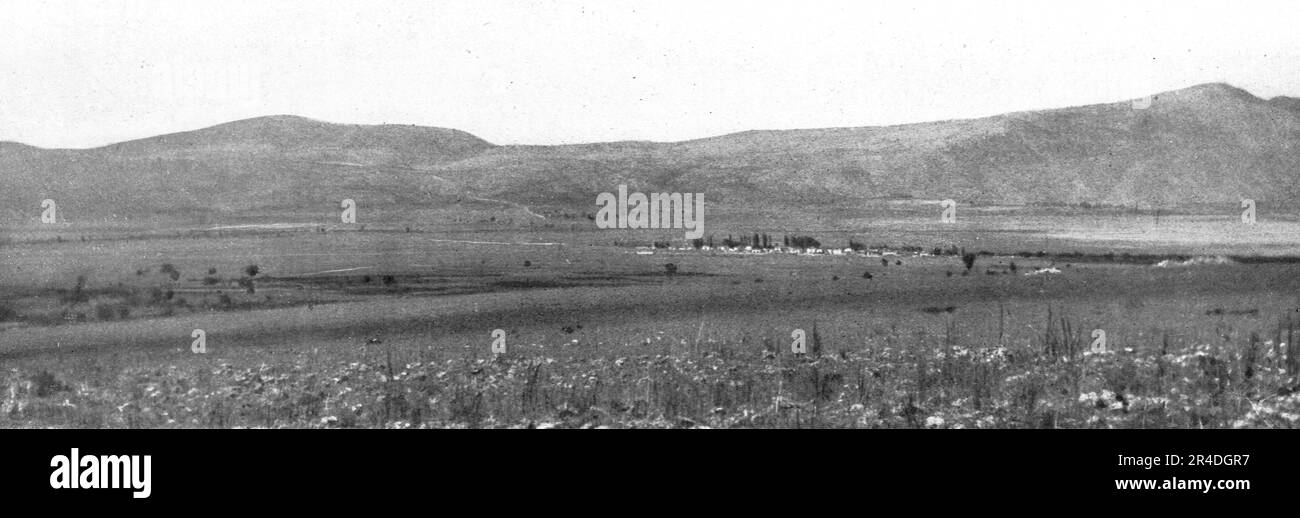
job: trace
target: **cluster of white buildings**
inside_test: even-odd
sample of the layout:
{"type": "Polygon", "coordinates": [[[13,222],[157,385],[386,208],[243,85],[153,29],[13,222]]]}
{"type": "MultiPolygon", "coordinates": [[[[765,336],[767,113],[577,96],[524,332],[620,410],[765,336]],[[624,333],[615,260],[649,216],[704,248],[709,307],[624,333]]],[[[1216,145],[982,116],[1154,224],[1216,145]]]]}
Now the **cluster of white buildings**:
{"type": "MultiPolygon", "coordinates": [[[[735,254],[765,255],[772,254],[784,254],[806,256],[839,256],[854,255],[866,257],[875,257],[898,256],[900,252],[889,250],[860,250],[856,251],[850,248],[802,248],[779,246],[767,249],[748,246],[741,247],[705,246],[698,248],[691,246],[680,247],[658,248],[644,246],[637,247],[636,254],[641,255],[652,255],[658,251],[671,252],[689,252],[693,251],[735,254]]],[[[932,254],[921,252],[915,256],[927,256],[932,254]]]]}

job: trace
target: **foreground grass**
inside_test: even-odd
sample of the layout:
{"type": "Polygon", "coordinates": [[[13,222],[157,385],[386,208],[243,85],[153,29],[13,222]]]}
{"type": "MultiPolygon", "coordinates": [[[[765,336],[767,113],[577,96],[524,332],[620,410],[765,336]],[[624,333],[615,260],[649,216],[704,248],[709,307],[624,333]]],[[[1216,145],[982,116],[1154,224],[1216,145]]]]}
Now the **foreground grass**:
{"type": "Polygon", "coordinates": [[[0,427],[153,428],[157,427],[428,428],[453,427],[591,428],[802,427],[867,428],[1292,428],[1300,424],[1300,389],[1295,360],[1287,361],[1287,345],[1268,341],[1243,344],[1160,346],[1148,351],[1084,352],[1077,341],[1048,335],[1041,346],[967,348],[949,343],[926,345],[926,340],[797,357],[771,344],[743,349],[734,344],[711,343],[696,352],[601,358],[514,357],[393,362],[391,351],[356,361],[322,361],[307,354],[276,357],[276,363],[187,361],[113,367],[96,360],[79,367],[13,368],[4,373],[0,407],[0,427]]]}

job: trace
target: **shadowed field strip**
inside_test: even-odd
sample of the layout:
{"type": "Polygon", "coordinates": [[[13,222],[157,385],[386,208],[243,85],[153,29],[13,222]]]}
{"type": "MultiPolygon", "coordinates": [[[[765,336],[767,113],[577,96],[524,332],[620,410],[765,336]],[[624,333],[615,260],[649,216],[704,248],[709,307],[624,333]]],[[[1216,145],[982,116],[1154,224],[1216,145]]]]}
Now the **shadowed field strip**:
{"type": "MultiPolygon", "coordinates": [[[[662,313],[664,308],[646,308],[647,287],[615,288],[542,289],[525,292],[480,294],[445,297],[385,297],[362,301],[235,312],[216,312],[157,319],[77,324],[49,327],[23,327],[0,332],[0,359],[62,353],[122,351],[146,349],[188,349],[193,329],[204,329],[209,347],[271,346],[286,341],[298,342],[313,337],[332,342],[355,340],[359,343],[365,336],[453,335],[461,333],[486,333],[496,327],[539,325],[570,321],[578,315],[588,321],[601,320],[601,314],[614,319],[634,314],[662,313]],[[575,296],[574,290],[583,290],[583,295],[575,296]]],[[[665,308],[669,311],[698,312],[710,304],[674,305],[665,308]]],[[[667,288],[651,288],[662,292],[649,294],[654,300],[665,300],[667,288]]]]}
{"type": "MultiPolygon", "coordinates": [[[[161,349],[187,350],[193,329],[204,329],[210,347],[268,346],[317,340],[322,344],[362,343],[366,336],[425,338],[485,334],[495,328],[530,328],[553,331],[573,323],[622,325],[630,322],[723,320],[796,312],[850,317],[852,321],[897,322],[904,327],[929,320],[919,310],[936,302],[959,307],[973,318],[986,314],[1000,300],[1040,309],[1045,302],[1100,306],[1113,304],[1124,286],[1141,290],[1150,300],[1175,300],[1207,306],[1230,294],[1292,293],[1296,286],[1295,267],[1277,266],[1249,282],[1236,278],[1220,279],[1216,286],[1180,285],[1163,276],[1138,283],[1126,278],[1056,279],[1047,291],[1039,281],[1021,282],[1008,276],[1001,285],[935,283],[919,287],[902,279],[887,284],[873,283],[870,291],[854,293],[832,290],[834,283],[777,282],[728,284],[670,283],[640,286],[543,288],[433,297],[379,296],[360,301],[228,312],[218,311],[164,318],[74,324],[46,327],[17,327],[0,332],[0,359],[63,353],[161,349]]],[[[1188,315],[1203,315],[1204,309],[1198,308],[1188,315]]],[[[792,319],[779,325],[796,325],[792,319]]]]}

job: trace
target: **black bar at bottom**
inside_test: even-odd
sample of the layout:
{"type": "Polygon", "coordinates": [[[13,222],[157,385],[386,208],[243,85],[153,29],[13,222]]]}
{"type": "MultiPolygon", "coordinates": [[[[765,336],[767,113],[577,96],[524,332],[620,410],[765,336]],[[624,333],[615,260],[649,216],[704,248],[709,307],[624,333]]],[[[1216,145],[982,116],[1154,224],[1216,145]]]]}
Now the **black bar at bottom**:
{"type": "Polygon", "coordinates": [[[448,499],[480,495],[501,495],[492,505],[545,506],[553,499],[592,503],[608,498],[661,498],[682,491],[762,506],[767,498],[915,499],[927,506],[967,506],[967,498],[1083,498],[1082,504],[1147,500],[1190,505],[1286,497],[1295,485],[1298,459],[1294,433],[1277,430],[1258,430],[830,431],[642,431],[188,430],[13,430],[0,433],[6,448],[0,482],[6,502],[163,509],[208,502],[226,505],[267,505],[301,509],[404,498],[448,499]],[[78,486],[142,456],[148,456],[148,497],[134,498],[144,478],[143,460],[135,461],[135,478],[118,488],[51,487],[72,477],[71,454],[76,448],[78,486]],[[88,455],[98,460],[115,455],[93,475],[86,475],[88,455]],[[65,456],[66,479],[55,472],[65,456]],[[1139,488],[1117,488],[1117,484],[1139,484],[1139,488]],[[1215,485],[1206,492],[1201,481],[1215,485]]]}

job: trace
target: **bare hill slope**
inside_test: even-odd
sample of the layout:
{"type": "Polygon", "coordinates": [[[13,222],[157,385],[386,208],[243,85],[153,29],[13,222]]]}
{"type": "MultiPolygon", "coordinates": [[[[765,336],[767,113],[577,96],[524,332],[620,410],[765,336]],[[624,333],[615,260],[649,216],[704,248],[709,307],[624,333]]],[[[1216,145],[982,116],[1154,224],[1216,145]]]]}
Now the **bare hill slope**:
{"type": "Polygon", "coordinates": [[[333,211],[342,197],[360,197],[419,208],[446,197],[488,198],[532,206],[592,207],[595,195],[626,183],[634,190],[706,192],[711,203],[832,203],[896,197],[945,198],[992,203],[1097,203],[1167,207],[1203,203],[1234,203],[1242,197],[1283,204],[1300,201],[1300,98],[1281,97],[1265,100],[1226,84],[1206,84],[1154,96],[1149,107],[1138,110],[1131,101],[961,120],[880,127],[753,131],[675,143],[623,142],[559,146],[497,146],[458,130],[411,126],[334,124],[293,116],[264,117],[84,150],[52,150],[0,142],[0,202],[10,217],[34,218],[41,199],[52,198],[87,215],[216,214],[268,209],[307,214],[333,211]]]}

